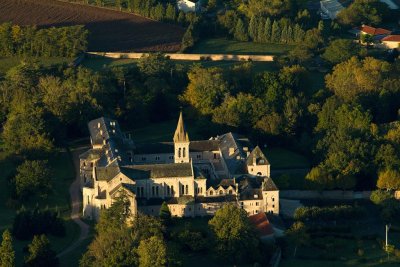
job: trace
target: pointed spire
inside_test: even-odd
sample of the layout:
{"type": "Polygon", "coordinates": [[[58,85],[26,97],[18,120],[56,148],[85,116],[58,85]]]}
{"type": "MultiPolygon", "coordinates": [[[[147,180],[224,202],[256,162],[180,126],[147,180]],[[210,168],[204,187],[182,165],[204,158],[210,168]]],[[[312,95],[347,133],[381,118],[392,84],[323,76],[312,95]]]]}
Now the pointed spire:
{"type": "Polygon", "coordinates": [[[184,125],[182,112],[181,110],[180,114],[176,130],[173,138],[174,142],[189,142],[189,138],[184,125]]]}

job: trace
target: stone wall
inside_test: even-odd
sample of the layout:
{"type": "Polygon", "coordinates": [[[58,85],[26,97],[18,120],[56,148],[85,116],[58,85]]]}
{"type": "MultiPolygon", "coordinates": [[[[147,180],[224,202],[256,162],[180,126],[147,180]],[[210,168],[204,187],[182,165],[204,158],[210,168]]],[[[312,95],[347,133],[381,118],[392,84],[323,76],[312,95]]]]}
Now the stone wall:
{"type": "MultiPolygon", "coordinates": [[[[203,60],[218,61],[246,61],[250,60],[251,61],[270,62],[274,61],[274,57],[271,55],[243,55],[221,54],[192,54],[170,53],[163,54],[168,57],[172,60],[178,60],[199,61],[203,60]]],[[[87,52],[88,55],[93,55],[102,56],[110,58],[121,59],[138,59],[149,54],[145,53],[130,53],[108,52],[87,52]]]]}
{"type": "Polygon", "coordinates": [[[280,197],[288,199],[313,199],[317,198],[332,199],[345,199],[349,200],[354,199],[369,199],[372,191],[345,191],[339,190],[321,191],[323,192],[308,190],[280,190],[280,197]]]}

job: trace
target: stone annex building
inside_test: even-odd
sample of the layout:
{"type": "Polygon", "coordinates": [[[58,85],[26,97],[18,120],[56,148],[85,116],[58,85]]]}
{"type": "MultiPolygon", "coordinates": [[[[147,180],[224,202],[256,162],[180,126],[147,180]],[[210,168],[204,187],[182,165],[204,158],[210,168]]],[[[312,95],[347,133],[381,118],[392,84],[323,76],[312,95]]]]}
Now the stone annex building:
{"type": "Polygon", "coordinates": [[[88,123],[92,148],[80,156],[81,183],[83,196],[83,216],[87,218],[98,218],[100,210],[110,207],[114,199],[123,191],[129,197],[133,213],[140,212],[152,215],[158,215],[161,204],[165,201],[168,205],[172,216],[199,216],[212,215],[226,203],[235,203],[247,211],[250,216],[262,212],[279,214],[279,191],[270,176],[270,164],[258,145],[254,148],[248,139],[232,133],[227,133],[207,140],[191,141],[185,127],[181,112],[172,142],[165,142],[142,145],[137,145],[122,133],[118,124],[115,120],[102,117],[88,123]]]}

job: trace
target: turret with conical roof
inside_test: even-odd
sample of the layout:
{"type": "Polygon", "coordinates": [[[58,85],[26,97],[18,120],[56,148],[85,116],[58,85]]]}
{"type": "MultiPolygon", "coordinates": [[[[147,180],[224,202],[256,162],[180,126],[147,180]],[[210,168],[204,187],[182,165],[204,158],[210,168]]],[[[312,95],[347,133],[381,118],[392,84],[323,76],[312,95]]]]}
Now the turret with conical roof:
{"type": "Polygon", "coordinates": [[[187,163],[190,161],[189,156],[189,138],[185,128],[183,119],[182,110],[180,113],[178,122],[173,139],[174,143],[174,159],[175,163],[187,163]]]}

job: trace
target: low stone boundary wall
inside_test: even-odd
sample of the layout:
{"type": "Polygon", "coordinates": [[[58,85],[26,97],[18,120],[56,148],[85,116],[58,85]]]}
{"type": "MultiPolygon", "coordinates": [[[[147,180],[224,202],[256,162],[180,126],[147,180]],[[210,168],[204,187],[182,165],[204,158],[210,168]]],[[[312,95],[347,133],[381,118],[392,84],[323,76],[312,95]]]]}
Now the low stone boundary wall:
{"type": "MultiPolygon", "coordinates": [[[[172,60],[179,60],[202,61],[207,61],[205,60],[214,61],[253,61],[266,62],[270,62],[274,61],[274,57],[271,55],[244,55],[222,54],[192,54],[170,53],[163,54],[168,57],[172,60]]],[[[131,53],[109,52],[87,52],[87,54],[101,56],[110,58],[121,59],[138,59],[144,56],[148,56],[148,53],[131,53]]]]}
{"type": "MultiPolygon", "coordinates": [[[[317,198],[328,199],[350,200],[357,199],[369,199],[372,191],[345,191],[339,190],[321,191],[323,192],[308,190],[280,190],[280,198],[293,199],[319,199],[317,198]]],[[[400,198],[400,193],[399,196],[400,198]]]]}

